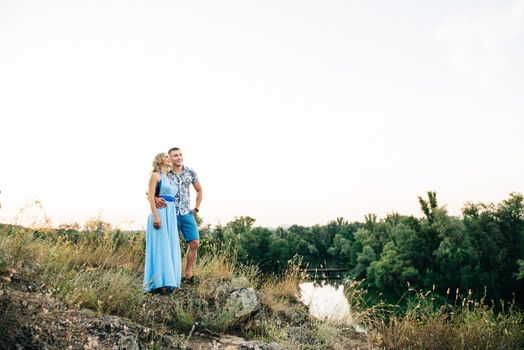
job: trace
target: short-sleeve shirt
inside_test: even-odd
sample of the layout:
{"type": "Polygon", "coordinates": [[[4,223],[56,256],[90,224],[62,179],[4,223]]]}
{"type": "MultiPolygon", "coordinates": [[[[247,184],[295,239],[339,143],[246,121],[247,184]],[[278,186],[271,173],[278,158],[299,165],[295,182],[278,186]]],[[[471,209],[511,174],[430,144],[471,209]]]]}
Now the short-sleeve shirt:
{"type": "Polygon", "coordinates": [[[177,174],[172,171],[168,174],[170,178],[174,180],[178,188],[178,192],[176,196],[176,215],[184,215],[188,214],[191,210],[190,197],[190,186],[199,181],[196,172],[192,169],[184,166],[180,174],[177,174]]]}

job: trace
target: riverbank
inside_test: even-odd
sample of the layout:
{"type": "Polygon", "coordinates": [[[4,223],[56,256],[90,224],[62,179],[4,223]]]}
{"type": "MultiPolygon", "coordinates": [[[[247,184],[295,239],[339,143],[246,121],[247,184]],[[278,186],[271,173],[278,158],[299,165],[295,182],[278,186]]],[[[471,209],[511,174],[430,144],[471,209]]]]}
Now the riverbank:
{"type": "Polygon", "coordinates": [[[280,277],[263,276],[256,267],[236,264],[234,251],[226,247],[205,245],[194,270],[199,282],[190,286],[184,286],[172,295],[157,295],[145,294],[140,290],[143,270],[143,234],[128,235],[121,232],[95,230],[79,233],[45,229],[36,230],[6,225],[0,226],[0,339],[4,348],[61,348],[103,349],[107,348],[152,349],[370,349],[368,338],[349,325],[337,325],[311,318],[307,308],[298,299],[298,285],[302,278],[296,261],[290,263],[287,271],[280,277]]]}

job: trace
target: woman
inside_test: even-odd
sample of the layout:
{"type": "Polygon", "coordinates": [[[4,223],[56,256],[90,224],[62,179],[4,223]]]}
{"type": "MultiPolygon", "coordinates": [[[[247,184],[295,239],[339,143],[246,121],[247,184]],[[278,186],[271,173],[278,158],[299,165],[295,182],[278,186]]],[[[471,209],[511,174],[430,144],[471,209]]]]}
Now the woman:
{"type": "Polygon", "coordinates": [[[148,218],[146,234],[146,246],[144,280],[144,290],[149,292],[170,291],[180,286],[181,276],[181,258],[179,238],[175,210],[175,196],[178,190],[176,185],[168,176],[168,172],[171,168],[171,161],[169,157],[166,153],[161,153],[156,155],[153,161],[153,170],[149,182],[148,191],[151,213],[148,218]],[[154,200],[155,196],[155,192],[166,201],[167,206],[163,208],[157,208],[154,200]]]}

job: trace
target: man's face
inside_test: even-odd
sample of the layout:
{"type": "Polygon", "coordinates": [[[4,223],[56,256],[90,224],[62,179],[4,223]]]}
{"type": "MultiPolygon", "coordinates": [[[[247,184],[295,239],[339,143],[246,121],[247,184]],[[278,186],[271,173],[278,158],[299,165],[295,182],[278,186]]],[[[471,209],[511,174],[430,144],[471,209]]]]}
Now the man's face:
{"type": "Polygon", "coordinates": [[[179,150],[175,151],[173,151],[169,153],[169,156],[171,160],[171,163],[173,167],[177,167],[182,166],[183,162],[183,159],[182,152],[179,150]]]}

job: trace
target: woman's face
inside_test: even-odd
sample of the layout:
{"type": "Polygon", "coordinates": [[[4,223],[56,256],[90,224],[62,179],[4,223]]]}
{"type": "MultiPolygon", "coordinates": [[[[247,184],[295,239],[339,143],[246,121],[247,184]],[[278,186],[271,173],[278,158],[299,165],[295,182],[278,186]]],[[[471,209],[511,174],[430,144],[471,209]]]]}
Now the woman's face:
{"type": "Polygon", "coordinates": [[[171,161],[170,157],[166,154],[163,155],[163,160],[162,164],[165,166],[171,166],[171,161]]]}

